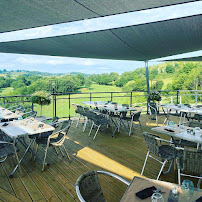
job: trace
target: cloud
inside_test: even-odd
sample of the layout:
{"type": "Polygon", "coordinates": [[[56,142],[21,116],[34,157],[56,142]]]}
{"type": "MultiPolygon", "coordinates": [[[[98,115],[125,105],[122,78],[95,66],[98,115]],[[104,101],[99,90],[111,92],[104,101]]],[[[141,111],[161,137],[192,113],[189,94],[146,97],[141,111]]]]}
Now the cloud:
{"type": "Polygon", "coordinates": [[[16,62],[23,64],[46,64],[55,66],[56,65],[63,65],[67,64],[76,65],[87,66],[91,66],[95,65],[95,61],[91,60],[91,59],[73,58],[64,58],[60,57],[42,56],[24,56],[22,57],[18,57],[16,58],[16,62]]]}

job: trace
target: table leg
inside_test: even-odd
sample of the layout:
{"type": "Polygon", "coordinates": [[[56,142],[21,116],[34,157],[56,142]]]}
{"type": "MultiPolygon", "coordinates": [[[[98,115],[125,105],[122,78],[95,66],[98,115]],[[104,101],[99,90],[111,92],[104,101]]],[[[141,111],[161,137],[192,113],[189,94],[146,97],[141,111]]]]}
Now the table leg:
{"type": "MultiPolygon", "coordinates": [[[[26,149],[24,153],[19,161],[19,164],[20,164],[26,154],[30,148],[30,147],[34,141],[36,139],[32,139],[32,140],[26,149]]],[[[11,178],[13,175],[17,170],[19,166],[19,165],[16,165],[16,166],[10,175],[11,178]]]]}

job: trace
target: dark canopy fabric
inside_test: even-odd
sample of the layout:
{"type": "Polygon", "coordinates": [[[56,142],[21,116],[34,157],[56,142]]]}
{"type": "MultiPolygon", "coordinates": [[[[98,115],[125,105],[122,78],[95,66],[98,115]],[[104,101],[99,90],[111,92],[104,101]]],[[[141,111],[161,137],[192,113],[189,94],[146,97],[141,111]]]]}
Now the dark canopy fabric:
{"type": "Polygon", "coordinates": [[[138,0],[0,0],[0,32],[5,32],[23,29],[42,26],[53,24],[61,23],[92,18],[110,15],[129,12],[159,7],[178,4],[196,1],[200,1],[198,0],[138,0]]]}
{"type": "Polygon", "coordinates": [[[165,61],[192,61],[201,62],[202,60],[202,56],[196,56],[198,57],[194,57],[182,58],[174,59],[166,60],[162,60],[165,61]]]}
{"type": "Polygon", "coordinates": [[[52,37],[37,39],[8,42],[0,42],[0,52],[7,53],[15,53],[41,55],[60,56],[87,58],[109,59],[122,60],[129,60],[146,61],[152,59],[200,50],[202,49],[202,15],[196,15],[187,17],[169,20],[150,23],[119,28],[85,33],[52,37]]]}

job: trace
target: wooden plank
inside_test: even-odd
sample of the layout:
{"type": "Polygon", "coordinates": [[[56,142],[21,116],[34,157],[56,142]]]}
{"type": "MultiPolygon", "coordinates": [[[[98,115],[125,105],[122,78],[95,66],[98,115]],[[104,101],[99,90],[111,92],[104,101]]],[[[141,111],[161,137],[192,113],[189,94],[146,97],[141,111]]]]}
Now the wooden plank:
{"type": "Polygon", "coordinates": [[[9,176],[16,164],[14,162],[12,158],[9,158],[7,161],[7,163],[4,163],[3,166],[6,173],[6,175],[10,182],[13,188],[15,194],[18,198],[23,200],[24,201],[32,201],[32,200],[26,189],[26,187],[25,187],[20,179],[19,175],[18,174],[18,170],[14,175],[12,178],[9,178],[9,176]]]}
{"type": "Polygon", "coordinates": [[[10,183],[8,178],[7,177],[5,172],[3,168],[3,164],[1,164],[0,167],[0,180],[1,178],[0,183],[0,187],[4,189],[11,194],[14,195],[14,192],[12,187],[10,183]]]}
{"type": "Polygon", "coordinates": [[[14,202],[20,202],[21,200],[9,193],[5,190],[1,188],[0,189],[0,201],[7,202],[7,201],[14,202]]]}
{"type": "Polygon", "coordinates": [[[32,161],[31,163],[24,166],[32,179],[36,185],[45,197],[47,201],[50,201],[59,202],[60,200],[53,190],[51,189],[49,185],[41,176],[40,172],[38,172],[32,165],[32,161]]]}

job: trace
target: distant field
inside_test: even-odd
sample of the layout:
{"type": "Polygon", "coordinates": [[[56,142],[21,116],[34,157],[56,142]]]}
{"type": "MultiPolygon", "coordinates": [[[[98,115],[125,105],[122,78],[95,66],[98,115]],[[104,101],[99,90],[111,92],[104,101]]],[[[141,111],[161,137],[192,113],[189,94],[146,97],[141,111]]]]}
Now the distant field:
{"type": "Polygon", "coordinates": [[[1,96],[5,96],[9,94],[9,93],[13,91],[13,88],[11,87],[7,87],[9,88],[3,88],[0,90],[0,94],[1,96]]]}

